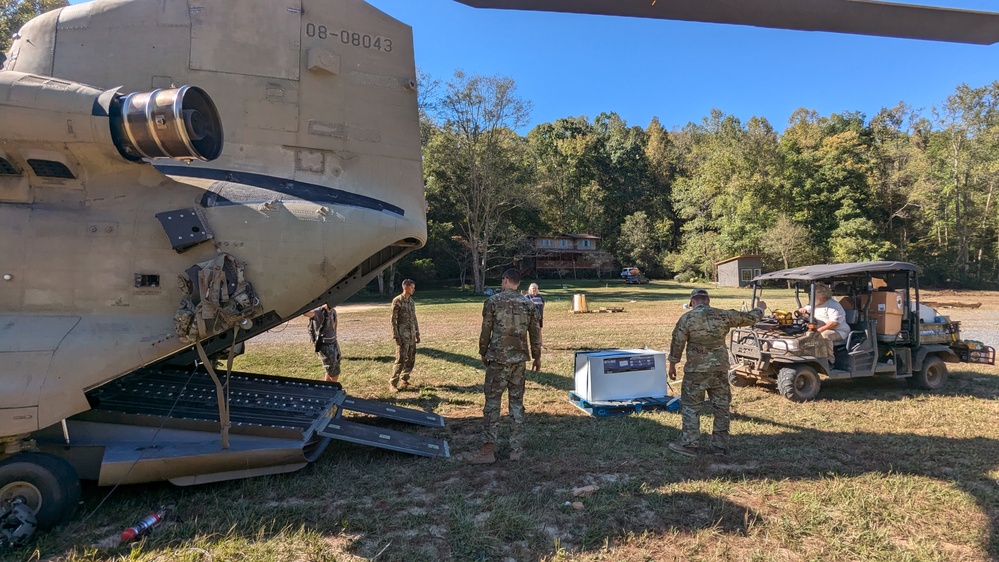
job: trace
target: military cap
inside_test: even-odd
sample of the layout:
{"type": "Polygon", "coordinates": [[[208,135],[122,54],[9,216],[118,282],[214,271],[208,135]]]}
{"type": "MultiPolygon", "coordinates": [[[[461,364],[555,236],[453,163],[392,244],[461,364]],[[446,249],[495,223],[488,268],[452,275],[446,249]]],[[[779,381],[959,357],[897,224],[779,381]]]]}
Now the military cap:
{"type": "Polygon", "coordinates": [[[709,297],[708,291],[707,290],[702,288],[700,288],[692,290],[691,294],[691,298],[698,297],[709,297]]]}

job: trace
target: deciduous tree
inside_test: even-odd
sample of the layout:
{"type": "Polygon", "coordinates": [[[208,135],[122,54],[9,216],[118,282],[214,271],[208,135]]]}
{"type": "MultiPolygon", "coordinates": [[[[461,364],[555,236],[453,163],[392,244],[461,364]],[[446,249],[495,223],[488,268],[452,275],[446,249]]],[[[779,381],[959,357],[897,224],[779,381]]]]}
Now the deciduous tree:
{"type": "Polygon", "coordinates": [[[68,0],[0,0],[0,61],[3,57],[3,54],[7,52],[13,40],[13,36],[23,25],[36,16],[49,11],[63,7],[68,6],[68,0]]]}

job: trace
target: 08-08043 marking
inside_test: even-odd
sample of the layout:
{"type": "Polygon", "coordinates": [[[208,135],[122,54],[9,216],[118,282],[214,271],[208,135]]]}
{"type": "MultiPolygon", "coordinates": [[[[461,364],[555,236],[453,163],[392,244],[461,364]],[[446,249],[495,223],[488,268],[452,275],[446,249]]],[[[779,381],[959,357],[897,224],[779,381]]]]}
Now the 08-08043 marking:
{"type": "Polygon", "coordinates": [[[378,36],[342,29],[333,29],[329,28],[325,25],[318,25],[309,21],[305,27],[305,33],[307,37],[314,37],[323,40],[337,41],[342,44],[376,50],[387,53],[393,52],[393,42],[391,38],[384,36],[378,36]]]}

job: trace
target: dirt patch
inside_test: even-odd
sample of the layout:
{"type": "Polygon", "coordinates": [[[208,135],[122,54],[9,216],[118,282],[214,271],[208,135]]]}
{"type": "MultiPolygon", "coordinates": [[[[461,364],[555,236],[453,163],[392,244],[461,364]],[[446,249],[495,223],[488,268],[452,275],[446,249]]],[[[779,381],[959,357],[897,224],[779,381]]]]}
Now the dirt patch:
{"type": "MultiPolygon", "coordinates": [[[[336,310],[338,314],[338,336],[342,344],[355,341],[372,341],[383,338],[387,340],[391,338],[391,328],[389,312],[390,304],[354,304],[337,306],[336,310]],[[351,318],[351,315],[382,309],[386,312],[381,326],[373,326],[373,318],[351,318]]],[[[251,345],[273,345],[302,342],[306,346],[309,342],[308,329],[308,319],[303,316],[299,316],[254,337],[251,341],[251,345]]]]}

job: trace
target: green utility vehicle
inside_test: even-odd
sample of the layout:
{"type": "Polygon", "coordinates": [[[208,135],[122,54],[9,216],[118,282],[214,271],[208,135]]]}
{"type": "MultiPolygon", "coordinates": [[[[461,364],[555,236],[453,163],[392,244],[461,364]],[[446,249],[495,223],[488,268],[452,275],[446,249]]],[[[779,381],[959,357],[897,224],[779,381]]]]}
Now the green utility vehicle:
{"type": "Polygon", "coordinates": [[[961,340],[960,324],[919,303],[918,267],[912,263],[880,261],[839,264],[824,264],[789,269],[761,275],[752,280],[754,305],[761,297],[765,285],[777,283],[794,286],[797,306],[794,311],[776,310],[752,327],[733,329],[729,334],[728,346],[731,364],[729,379],[733,386],[747,386],[760,381],[774,383],[783,396],[797,402],[812,400],[818,395],[822,380],[879,376],[902,379],[919,388],[933,390],[940,388],[947,378],[946,363],[967,362],[995,365],[995,349],[978,342],[961,340]],[[797,310],[814,301],[817,283],[824,283],[832,289],[833,297],[844,309],[850,335],[836,344],[830,357],[826,341],[819,335],[813,313],[798,314],[797,310]]]}

